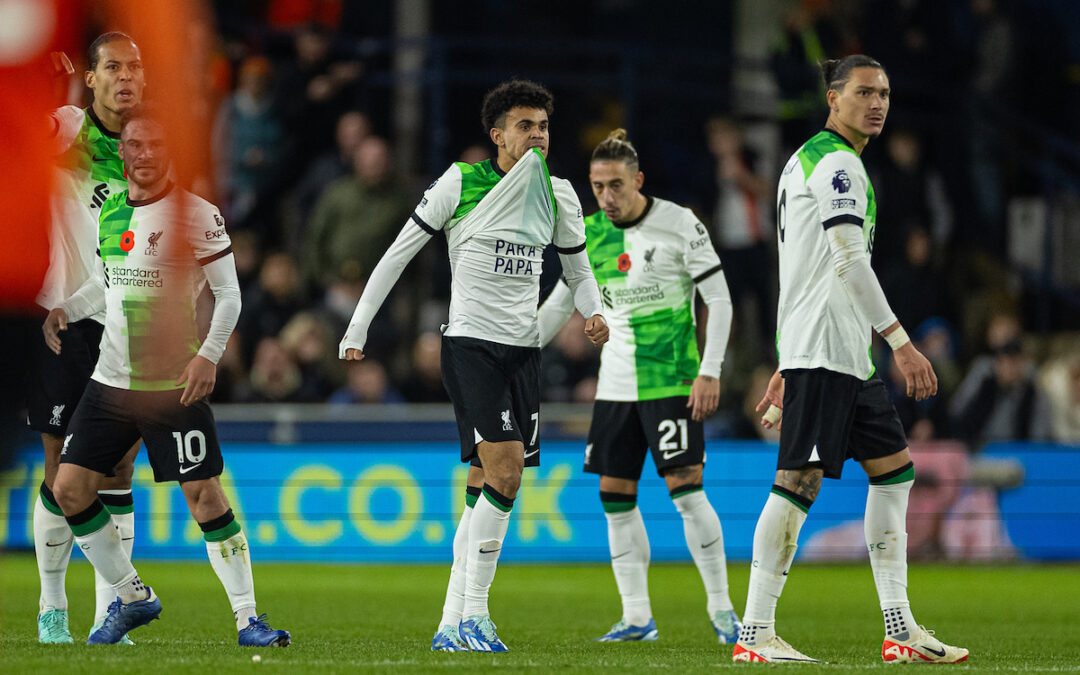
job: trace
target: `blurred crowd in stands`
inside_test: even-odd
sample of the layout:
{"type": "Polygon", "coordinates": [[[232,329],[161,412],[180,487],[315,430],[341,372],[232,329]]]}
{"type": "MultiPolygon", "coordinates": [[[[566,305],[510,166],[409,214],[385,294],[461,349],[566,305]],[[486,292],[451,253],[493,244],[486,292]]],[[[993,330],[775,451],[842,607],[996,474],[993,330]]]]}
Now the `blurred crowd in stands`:
{"type": "MultiPolygon", "coordinates": [[[[1009,266],[1009,200],[1039,192],[1039,177],[1016,153],[989,112],[1007,112],[1056,134],[1070,134],[1065,114],[1077,92],[1061,67],[1047,72],[1061,46],[1048,38],[1034,46],[1025,28],[1030,3],[993,1],[875,0],[864,2],[792,0],[776,30],[767,69],[778,89],[777,113],[766,120],[741,115],[737,103],[671,121],[664,139],[630,127],[646,172],[645,192],[691,205],[711,230],[736,305],[733,335],[724,367],[722,410],[710,424],[715,436],[756,437],[763,432],[753,410],[776,363],[773,342],[776,306],[775,171],[824,121],[823,93],[814,63],[819,59],[863,50],[885,63],[896,95],[884,135],[863,153],[879,204],[873,263],[894,310],[938,373],[940,394],[919,404],[906,397],[885,345],[874,347],[878,372],[890,383],[908,433],[916,440],[961,438],[975,447],[1001,439],[1080,441],[1080,342],[1071,319],[1036,314],[1042,294],[1009,266]],[[780,142],[769,147],[747,141],[746,128],[771,128],[780,142]]],[[[201,190],[223,209],[230,231],[243,290],[243,315],[219,369],[215,402],[327,402],[343,404],[447,401],[439,370],[439,326],[447,315],[449,273],[444,240],[437,236],[410,265],[373,325],[365,361],[338,361],[337,346],[368,276],[435,176],[426,168],[405,176],[395,148],[391,89],[370,75],[381,65],[358,56],[357,41],[391,31],[391,3],[310,2],[216,2],[220,39],[207,70],[213,105],[213,176],[201,190]],[[357,17],[354,5],[375,7],[366,17],[357,17]]],[[[625,120],[624,103],[614,96],[599,104],[578,91],[551,86],[556,96],[552,152],[553,171],[573,179],[587,214],[597,209],[585,179],[590,139],[625,120]]],[[[589,402],[594,394],[599,353],[583,338],[581,317],[575,317],[543,353],[544,401],[589,402]]],[[[492,148],[478,126],[479,94],[449,97],[471,126],[453,130],[448,161],[481,162],[492,148]]],[[[597,30],[608,12],[647,11],[635,0],[592,4],[566,39],[597,30]]],[[[494,14],[474,27],[477,34],[509,30],[492,3],[480,3],[494,14]]],[[[454,23],[447,7],[435,2],[432,30],[454,23]]],[[[531,76],[525,67],[503,75],[531,76]]]]}

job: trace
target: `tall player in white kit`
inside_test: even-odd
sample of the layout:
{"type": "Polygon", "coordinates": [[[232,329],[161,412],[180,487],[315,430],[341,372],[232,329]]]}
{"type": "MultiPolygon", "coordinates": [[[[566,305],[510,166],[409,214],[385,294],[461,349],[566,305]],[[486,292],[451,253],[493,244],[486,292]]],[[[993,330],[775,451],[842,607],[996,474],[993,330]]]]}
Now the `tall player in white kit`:
{"type": "MultiPolygon", "coordinates": [[[[623,606],[623,616],[599,642],[652,641],[659,636],[652,614],[647,582],[650,548],[644,522],[636,503],[638,484],[648,450],[682,519],[687,544],[706,589],[708,617],[721,645],[736,641],[740,625],[728,593],[726,561],[721,523],[703,488],[705,453],[703,420],[717,408],[720,391],[720,373],[731,327],[732,303],[720,261],[705,228],[691,210],[641,192],[644,181],[637,152],[620,128],[594,149],[590,163],[590,184],[601,209],[586,219],[587,249],[607,312],[612,337],[603,349],[595,405],[585,452],[585,472],[599,474],[600,501],[606,517],[612,565],[623,606]],[[705,352],[699,361],[693,304],[698,292],[708,307],[705,352]]],[[[540,309],[541,345],[548,343],[574,311],[569,288],[560,281],[540,309]]]]}
{"type": "Polygon", "coordinates": [[[763,425],[782,424],[778,464],[774,483],[755,529],[748,595],[741,632],[732,659],[744,662],[816,662],[781,639],[775,632],[775,611],[795,554],[799,532],[821,487],[822,477],[839,479],[845,460],[856,459],[870,479],[863,528],[886,630],[880,653],[885,662],[955,663],[967,660],[969,650],[944,644],[915,621],[907,595],[906,514],[915,473],[900,420],[870,358],[872,330],[880,334],[890,346],[897,366],[906,379],[908,395],[922,400],[937,393],[937,380],[929,361],[918,352],[890,308],[870,264],[877,214],[874,192],[860,157],[870,138],[880,135],[889,109],[890,86],[883,65],[865,55],[853,55],[821,64],[830,112],[824,129],[805,143],[785,165],[778,187],[778,237],[780,284],[777,339],[780,364],[758,409],[769,407],[763,425]]]}
{"type": "Polygon", "coordinates": [[[524,466],[539,465],[539,338],[537,312],[543,247],[555,244],[578,309],[587,318],[585,333],[596,346],[605,343],[608,334],[598,290],[587,258],[581,207],[570,182],[549,175],[546,163],[553,98],[545,88],[531,81],[511,80],[486,93],[482,107],[482,125],[497,148],[497,158],[475,164],[455,163],[427,189],[418,207],[372,272],[339,349],[341,359],[362,360],[370,323],[405,266],[439,230],[447,237],[452,275],[451,303],[442,341],[442,376],[458,421],[462,462],[470,462],[466,507],[454,538],[454,560],[442,617],[431,646],[434,651],[507,651],[488,612],[488,597],[524,466]]]}
{"type": "MultiPolygon", "coordinates": [[[[121,115],[139,103],[146,83],[140,51],[128,35],[115,31],[98,36],[89,47],[89,64],[83,79],[94,95],[89,107],[63,106],[50,116],[56,145],[57,167],[51,210],[49,269],[36,302],[47,311],[63,304],[90,278],[97,263],[98,213],[108,197],[127,188],[123,167],[117,153],[121,115]]],[[[28,425],[41,433],[46,468],[33,513],[34,542],[41,585],[38,620],[38,638],[41,643],[72,643],[68,620],[65,580],[74,537],[51,490],[69,423],[96,364],[105,316],[103,310],[70,325],[62,338],[64,348],[58,355],[48,348],[43,337],[38,344],[29,394],[28,425]]],[[[134,515],[131,485],[134,457],[139,445],[138,440],[101,483],[100,498],[110,512],[129,556],[134,541],[134,515]]],[[[95,575],[96,601],[94,631],[104,619],[114,595],[112,587],[99,575],[95,575]]],[[[67,57],[58,55],[69,67],[67,57]]]]}

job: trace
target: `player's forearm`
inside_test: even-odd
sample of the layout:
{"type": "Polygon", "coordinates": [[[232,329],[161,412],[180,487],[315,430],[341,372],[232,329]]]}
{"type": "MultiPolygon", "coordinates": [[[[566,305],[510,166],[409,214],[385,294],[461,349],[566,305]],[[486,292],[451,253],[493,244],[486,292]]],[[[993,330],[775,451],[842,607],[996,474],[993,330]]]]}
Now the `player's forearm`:
{"type": "Polygon", "coordinates": [[[699,371],[699,375],[706,375],[719,378],[729,339],[733,313],[733,307],[724,272],[720,271],[697,283],[697,289],[708,309],[708,317],[706,323],[706,340],[699,371]]]}
{"type": "Polygon", "coordinates": [[[66,312],[68,322],[76,322],[87,318],[105,310],[106,303],[104,281],[96,277],[91,277],[71,296],[58,307],[66,312]]]}
{"type": "Polygon", "coordinates": [[[227,255],[202,267],[215,299],[215,304],[207,335],[197,354],[217,365],[225,350],[228,340],[236,326],[241,310],[241,294],[233,256],[227,255]]]}
{"type": "Polygon", "coordinates": [[[869,256],[866,251],[861,229],[857,225],[841,224],[829,228],[826,232],[836,271],[851,301],[871,323],[876,332],[883,333],[897,322],[897,318],[889,306],[879,282],[871,267],[869,256]]]}
{"type": "Polygon", "coordinates": [[[584,318],[589,318],[596,315],[602,315],[603,311],[599,290],[591,269],[587,253],[583,249],[574,253],[564,254],[559,254],[563,269],[565,279],[572,293],[575,306],[584,318]]]}
{"type": "Polygon", "coordinates": [[[561,278],[556,284],[554,288],[538,310],[538,322],[540,337],[540,346],[545,347],[563,327],[574,311],[573,297],[568,286],[561,278]]]}
{"type": "Polygon", "coordinates": [[[357,304],[345,335],[339,345],[339,358],[345,358],[346,349],[363,349],[366,344],[368,328],[375,315],[396,283],[405,267],[426,243],[430,240],[431,234],[410,218],[399,234],[371,273],[360,299],[357,304]]]}

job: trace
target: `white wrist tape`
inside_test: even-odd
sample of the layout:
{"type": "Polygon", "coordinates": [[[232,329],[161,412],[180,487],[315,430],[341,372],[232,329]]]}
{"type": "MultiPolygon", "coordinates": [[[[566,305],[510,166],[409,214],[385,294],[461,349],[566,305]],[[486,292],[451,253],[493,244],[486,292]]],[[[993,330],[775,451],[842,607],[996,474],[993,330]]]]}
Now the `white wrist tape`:
{"type": "Polygon", "coordinates": [[[774,426],[780,421],[782,414],[782,408],[770,404],[769,408],[762,417],[762,422],[767,422],[774,426]]]}
{"type": "Polygon", "coordinates": [[[908,335],[901,325],[887,336],[883,336],[885,340],[893,351],[898,349],[908,343],[910,339],[908,335]]]}

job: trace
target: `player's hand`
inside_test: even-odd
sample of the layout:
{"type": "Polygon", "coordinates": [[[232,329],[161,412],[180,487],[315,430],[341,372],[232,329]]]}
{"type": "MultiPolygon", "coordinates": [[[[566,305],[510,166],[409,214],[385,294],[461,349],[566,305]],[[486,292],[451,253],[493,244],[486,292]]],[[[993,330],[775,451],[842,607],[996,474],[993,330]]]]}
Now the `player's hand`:
{"type": "Polygon", "coordinates": [[[348,348],[345,352],[345,360],[350,361],[359,361],[365,358],[363,350],[355,348],[348,348]]]}
{"type": "Polygon", "coordinates": [[[585,326],[584,333],[594,346],[600,346],[607,342],[609,337],[609,328],[601,315],[597,314],[587,319],[585,326]]]}
{"type": "Polygon", "coordinates": [[[54,76],[70,76],[76,72],[68,56],[62,51],[50,52],[50,57],[54,71],[54,76]]]}
{"type": "Polygon", "coordinates": [[[216,365],[204,357],[196,355],[188,364],[176,382],[177,385],[187,383],[179,403],[185,406],[189,406],[211,393],[216,381],[216,365]]]}
{"type": "Polygon", "coordinates": [[[50,311],[45,320],[42,327],[46,344],[58,356],[61,352],[61,340],[59,335],[59,331],[66,331],[68,327],[68,318],[65,311],[59,307],[50,311]]]}
{"type": "Polygon", "coordinates": [[[700,422],[717,409],[720,395],[720,379],[705,375],[699,375],[693,382],[686,408],[691,408],[691,416],[694,421],[700,422]]]}
{"type": "Polygon", "coordinates": [[[938,390],[938,379],[928,359],[917,350],[911,342],[908,342],[893,352],[894,359],[906,382],[906,396],[913,396],[918,402],[936,394],[938,390]]]}
{"type": "Polygon", "coordinates": [[[762,414],[761,425],[768,429],[775,428],[779,430],[783,421],[778,415],[782,413],[784,389],[785,383],[778,369],[771,377],[764,396],[754,410],[762,414]]]}

